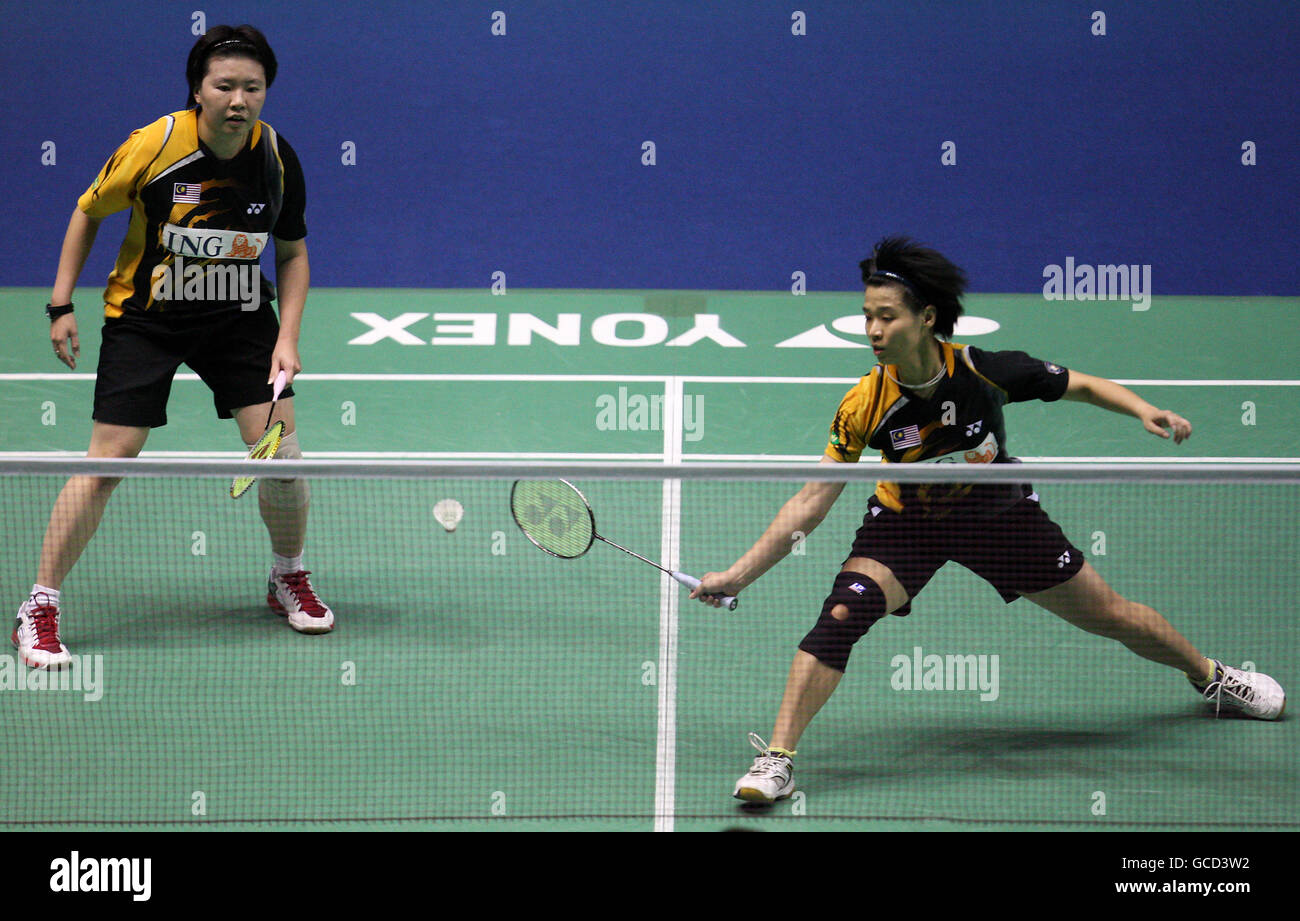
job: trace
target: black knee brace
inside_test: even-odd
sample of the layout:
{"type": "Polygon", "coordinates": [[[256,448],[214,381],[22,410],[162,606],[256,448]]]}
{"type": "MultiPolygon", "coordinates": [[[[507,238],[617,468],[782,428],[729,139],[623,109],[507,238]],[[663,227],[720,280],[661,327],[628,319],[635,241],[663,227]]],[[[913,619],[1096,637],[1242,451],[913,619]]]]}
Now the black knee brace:
{"type": "Polygon", "coordinates": [[[845,670],[852,646],[876,621],[885,616],[887,604],[883,591],[873,579],[861,573],[842,572],[836,577],[832,592],[825,600],[821,614],[813,629],[803,638],[798,648],[812,655],[825,665],[841,672],[845,670]],[[839,604],[848,609],[848,615],[843,619],[835,618],[831,613],[839,604]]]}

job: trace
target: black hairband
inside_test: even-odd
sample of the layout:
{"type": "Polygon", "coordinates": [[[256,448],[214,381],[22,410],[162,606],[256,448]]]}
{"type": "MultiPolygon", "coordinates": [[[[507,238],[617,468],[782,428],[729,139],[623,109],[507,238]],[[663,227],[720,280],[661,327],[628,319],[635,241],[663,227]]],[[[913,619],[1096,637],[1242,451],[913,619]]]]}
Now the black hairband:
{"type": "Polygon", "coordinates": [[[870,277],[872,278],[883,277],[901,284],[919,298],[923,300],[919,291],[914,285],[902,276],[892,272],[880,270],[876,270],[870,277]]]}
{"type": "Polygon", "coordinates": [[[234,44],[247,46],[256,50],[256,46],[245,39],[239,38],[233,38],[220,41],[212,46],[209,50],[210,53],[224,45],[234,44]]]}

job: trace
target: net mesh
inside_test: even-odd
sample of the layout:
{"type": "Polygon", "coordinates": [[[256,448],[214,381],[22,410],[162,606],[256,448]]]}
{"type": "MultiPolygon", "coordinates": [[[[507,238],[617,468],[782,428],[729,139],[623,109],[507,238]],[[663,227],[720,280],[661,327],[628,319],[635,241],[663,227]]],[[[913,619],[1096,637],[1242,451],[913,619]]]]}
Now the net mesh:
{"type": "MultiPolygon", "coordinates": [[[[1009,605],[973,573],[949,563],[914,600],[910,616],[884,618],[856,645],[843,682],[799,742],[798,795],[760,814],[738,810],[731,787],[752,761],[747,732],[769,736],[795,646],[815,620],[861,520],[873,485],[859,476],[813,534],[791,534],[791,555],[746,590],[735,615],[689,601],[679,585],[622,554],[590,554],[564,564],[532,548],[511,520],[511,471],[482,466],[478,474],[316,477],[304,564],[339,625],[327,636],[300,636],[267,608],[270,551],[258,504],[228,499],[231,469],[218,475],[127,477],[113,495],[96,534],[62,586],[62,633],[73,667],[44,675],[0,655],[0,733],[19,758],[0,778],[0,824],[9,827],[514,827],[708,830],[736,826],[860,829],[1141,827],[1300,828],[1300,766],[1292,728],[1215,715],[1180,675],[1062,621],[1025,599],[1009,605]],[[454,532],[436,522],[433,507],[453,497],[465,510],[454,532]]],[[[1117,593],[1158,610],[1202,652],[1293,684],[1300,643],[1295,619],[1300,479],[1264,482],[1035,482],[1046,510],[1117,593]]],[[[611,535],[696,575],[724,568],[752,545],[800,482],[755,471],[720,477],[590,477],[572,473],[611,535]]],[[[52,510],[75,464],[64,470],[0,476],[6,547],[0,572],[14,611],[33,584],[52,510]]]]}

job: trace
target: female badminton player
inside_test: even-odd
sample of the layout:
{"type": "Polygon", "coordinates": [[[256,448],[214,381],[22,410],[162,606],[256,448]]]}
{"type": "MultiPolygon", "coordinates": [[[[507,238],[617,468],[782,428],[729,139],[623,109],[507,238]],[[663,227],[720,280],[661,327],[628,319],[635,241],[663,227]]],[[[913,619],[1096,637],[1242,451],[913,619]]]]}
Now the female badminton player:
{"type": "MultiPolygon", "coordinates": [[[[272,407],[272,383],[282,370],[289,381],[301,370],[297,344],[309,281],[303,172],[293,148],[259,117],[278,66],[264,35],[250,26],[216,26],[194,44],[186,65],[187,106],[134,132],[112,156],[72,211],[47,312],[54,353],[74,369],[80,345],[71,297],[103,217],[131,208],[127,233],[104,294],[105,318],[95,391],[89,457],[135,457],[152,429],[166,424],[166,406],[174,373],[183,361],[211,388],[218,418],[235,418],[245,444],[257,443],[272,407]],[[259,257],[273,237],[280,307],[278,321],[271,304],[278,292],[260,273],[259,257]]],[[[97,528],[117,479],[73,476],[56,499],[43,543],[36,583],[19,610],[12,641],[29,667],[58,668],[71,660],[59,634],[60,586],[97,528]]],[[[302,633],[325,633],[333,628],[334,614],[317,596],[301,563],[309,501],[306,481],[261,478],[258,507],[269,532],[274,562],[268,580],[268,605],[302,633]]],[[[273,408],[286,427],[276,458],[299,458],[291,386],[273,408]]]]}
{"type": "MultiPolygon", "coordinates": [[[[910,602],[947,560],[959,562],[992,584],[1008,603],[1022,596],[1085,631],[1118,640],[1137,655],[1182,672],[1205,698],[1260,719],[1278,719],[1285,705],[1284,691],[1274,679],[1207,659],[1156,610],[1117,595],[1044,511],[1027,485],[895,484],[879,482],[849,553],[816,622],[796,651],[769,743],[751,733],[751,741],[760,753],[750,770],[737,781],[733,796],[749,802],[770,803],[794,793],[793,760],[801,735],[841,681],[853,644],[879,619],[891,613],[908,614],[910,602]]],[[[1180,443],[1191,434],[1191,423],[1175,413],[1154,407],[1123,386],[1014,351],[991,352],[950,342],[966,285],[965,273],[941,254],[901,237],[884,238],[861,264],[867,336],[879,363],[846,394],[835,416],[822,463],[856,462],[867,447],[880,451],[887,463],[958,461],[1008,463],[1002,406],[1010,401],[1071,399],[1133,416],[1151,433],[1180,443]]],[[[738,594],[791,551],[791,533],[808,533],[823,520],[845,484],[811,481],[785,504],[759,540],[724,573],[706,573],[691,597],[738,594]]]]}

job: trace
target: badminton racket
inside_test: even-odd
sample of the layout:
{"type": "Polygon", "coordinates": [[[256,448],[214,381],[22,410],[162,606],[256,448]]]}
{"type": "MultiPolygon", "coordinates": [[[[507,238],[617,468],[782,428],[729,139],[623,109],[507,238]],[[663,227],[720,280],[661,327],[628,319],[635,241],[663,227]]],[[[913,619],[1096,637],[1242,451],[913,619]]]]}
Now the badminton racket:
{"type": "MultiPolygon", "coordinates": [[[[513,484],[511,492],[511,513],[516,523],[527,538],[541,550],[559,558],[572,559],[584,555],[599,540],[660,570],[682,585],[692,590],[700,586],[700,580],[683,572],[673,571],[604,537],[596,531],[594,514],[585,496],[567,480],[519,480],[513,484]]],[[[718,598],[723,607],[733,611],[739,602],[735,596],[722,596],[718,598]]]]}
{"type": "MultiPolygon", "coordinates": [[[[278,450],[284,435],[285,425],[283,421],[271,422],[274,412],[275,405],[286,385],[286,372],[282,369],[274,381],[272,399],[264,434],[252,447],[247,456],[246,460],[259,460],[272,458],[278,450]]],[[[233,500],[241,497],[252,485],[256,480],[256,476],[241,476],[234,479],[230,488],[230,495],[233,500]]]]}

